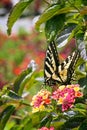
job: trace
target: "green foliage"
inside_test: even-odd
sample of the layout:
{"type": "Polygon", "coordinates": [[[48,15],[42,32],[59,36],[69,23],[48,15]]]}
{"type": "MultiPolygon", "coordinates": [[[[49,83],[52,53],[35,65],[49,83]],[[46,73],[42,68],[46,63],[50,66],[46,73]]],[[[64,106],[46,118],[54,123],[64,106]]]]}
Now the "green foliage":
{"type": "Polygon", "coordinates": [[[50,41],[54,39],[57,33],[61,31],[63,29],[60,27],[63,27],[65,21],[64,17],[65,19],[65,15],[63,14],[62,15],[56,16],[55,16],[46,22],[45,28],[45,32],[47,40],[50,41]]]}
{"type": "MultiPolygon", "coordinates": [[[[44,2],[48,3],[47,7],[41,15],[36,23],[36,28],[39,29],[40,25],[44,23],[45,25],[45,32],[47,40],[48,41],[55,40],[57,44],[58,42],[58,47],[59,49],[63,48],[64,49],[67,45],[71,46],[70,42],[73,37],[76,41],[76,46],[78,47],[73,49],[75,49],[79,48],[82,53],[81,54],[81,58],[77,64],[76,67],[76,75],[78,80],[77,83],[79,83],[83,92],[83,97],[79,99],[74,103],[74,107],[64,112],[61,111],[61,105],[57,107],[56,102],[52,102],[52,106],[41,112],[41,111],[34,113],[32,113],[32,108],[30,103],[31,101],[32,96],[40,90],[42,85],[43,85],[43,80],[40,79],[44,76],[42,71],[38,72],[37,71],[33,71],[33,67],[28,68],[19,75],[13,83],[3,87],[2,91],[0,93],[0,105],[1,109],[0,120],[0,128],[3,130],[10,125],[12,125],[7,129],[12,130],[36,130],[40,128],[41,127],[45,126],[47,127],[54,126],[56,130],[69,130],[67,129],[86,130],[87,128],[87,109],[86,111],[87,105],[87,9],[86,4],[87,6],[87,1],[79,0],[57,0],[55,3],[53,0],[49,3],[44,0],[44,2]],[[81,49],[82,46],[82,51],[81,49]]],[[[13,25],[20,16],[25,8],[34,0],[22,0],[14,6],[9,16],[8,21],[8,34],[10,34],[13,25]]],[[[49,91],[52,91],[52,87],[51,90],[49,91]]]]}
{"type": "Polygon", "coordinates": [[[21,15],[24,10],[33,0],[21,0],[20,2],[15,5],[12,11],[9,16],[7,26],[8,26],[8,30],[7,31],[9,35],[11,33],[11,29],[13,25],[16,21],[21,15]]]}
{"type": "Polygon", "coordinates": [[[80,126],[79,130],[87,129],[87,119],[83,121],[80,126]]]}
{"type": "Polygon", "coordinates": [[[23,81],[26,77],[27,75],[28,77],[28,73],[30,78],[31,76],[32,70],[30,69],[32,68],[26,70],[19,76],[18,77],[15,81],[14,84],[14,91],[17,93],[19,93],[19,91],[21,88],[20,87],[22,81],[23,83],[23,81]]]}
{"type": "Polygon", "coordinates": [[[66,121],[66,122],[62,128],[62,129],[67,130],[65,129],[70,129],[78,127],[85,119],[85,117],[83,116],[78,115],[78,116],[71,117],[70,119],[66,121]]]}
{"type": "Polygon", "coordinates": [[[9,117],[11,116],[15,109],[15,107],[11,105],[9,105],[9,106],[5,108],[2,112],[0,116],[0,128],[3,129],[4,129],[5,126],[7,121],[8,121],[9,117]]]}

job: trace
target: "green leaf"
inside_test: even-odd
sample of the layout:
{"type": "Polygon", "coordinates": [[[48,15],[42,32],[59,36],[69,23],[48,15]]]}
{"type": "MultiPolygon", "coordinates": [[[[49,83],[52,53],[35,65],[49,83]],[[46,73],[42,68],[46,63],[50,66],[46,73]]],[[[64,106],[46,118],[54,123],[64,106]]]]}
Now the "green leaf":
{"type": "Polygon", "coordinates": [[[49,122],[50,124],[52,120],[52,116],[53,115],[49,114],[47,115],[42,119],[40,123],[40,127],[47,125],[49,125],[49,122]]]}
{"type": "Polygon", "coordinates": [[[31,67],[29,68],[28,68],[19,75],[16,79],[13,86],[14,86],[14,89],[15,93],[16,93],[21,96],[23,92],[25,85],[27,85],[27,88],[25,89],[29,89],[37,83],[38,84],[39,83],[40,85],[40,82],[38,80],[40,76],[41,78],[42,74],[43,73],[39,72],[33,71],[31,67]]]}
{"type": "Polygon", "coordinates": [[[70,4],[76,7],[77,9],[79,6],[79,9],[82,5],[84,0],[83,1],[81,0],[69,0],[69,4],[70,4]]]}
{"type": "Polygon", "coordinates": [[[49,41],[53,41],[51,40],[54,39],[58,32],[60,32],[63,27],[64,27],[65,15],[63,14],[59,15],[53,17],[49,20],[46,22],[45,28],[45,32],[46,36],[49,41]]]}
{"type": "Polygon", "coordinates": [[[12,127],[15,126],[15,121],[12,120],[7,122],[5,127],[4,130],[11,130],[12,127]]]}
{"type": "Polygon", "coordinates": [[[24,79],[27,75],[31,75],[32,71],[32,68],[28,68],[28,69],[22,72],[16,79],[14,83],[14,90],[17,94],[18,93],[20,88],[20,84],[22,83],[24,79]]]}
{"type": "Polygon", "coordinates": [[[85,121],[85,117],[83,116],[79,116],[81,115],[72,117],[64,123],[63,128],[63,130],[64,130],[68,129],[66,128],[71,129],[79,126],[84,119],[85,121]]]}
{"type": "MultiPolygon", "coordinates": [[[[76,103],[75,106],[74,111],[80,112],[78,113],[81,114],[81,115],[86,116],[86,106],[87,108],[86,104],[80,103],[76,103]]],[[[80,102],[81,102],[81,101],[80,100],[80,102]]]]}
{"type": "Polygon", "coordinates": [[[23,130],[30,130],[28,129],[33,130],[33,126],[32,121],[30,118],[30,116],[25,116],[24,119],[21,120],[20,125],[23,130]]]}
{"type": "Polygon", "coordinates": [[[45,22],[54,16],[55,16],[56,11],[58,11],[60,7],[60,5],[54,5],[45,10],[43,14],[41,15],[39,19],[36,23],[36,26],[37,30],[40,25],[41,24],[44,22],[45,22]]]}
{"type": "Polygon", "coordinates": [[[9,130],[23,130],[23,126],[21,125],[15,125],[9,130]]]}
{"type": "MultiPolygon", "coordinates": [[[[78,80],[82,78],[83,79],[85,79],[86,75],[86,72],[84,72],[78,69],[77,68],[75,72],[77,76],[77,78],[78,80]]],[[[80,63],[80,65],[81,65],[81,64],[80,63]]],[[[77,67],[77,66],[76,65],[76,67],[77,67]]]]}
{"type": "Polygon", "coordinates": [[[18,100],[22,99],[22,97],[18,95],[18,94],[11,90],[8,92],[8,96],[12,98],[13,99],[18,100]]]}
{"type": "Polygon", "coordinates": [[[11,30],[13,25],[16,21],[21,15],[24,10],[33,0],[22,0],[16,4],[13,8],[9,15],[7,23],[8,28],[7,31],[10,36],[11,30]]]}
{"type": "MultiPolygon", "coordinates": [[[[33,127],[34,126],[36,126],[36,129],[39,125],[40,127],[40,122],[43,122],[45,117],[47,117],[48,113],[47,111],[38,111],[40,112],[32,113],[30,116],[30,117],[32,120],[33,127]]],[[[49,120],[49,119],[48,118],[48,120],[49,120]]],[[[47,120],[47,122],[48,122],[48,121],[47,120]]]]}
{"type": "Polygon", "coordinates": [[[83,3],[82,4],[82,0],[75,0],[74,4],[75,6],[80,8],[81,7],[83,3]]]}
{"type": "MultiPolygon", "coordinates": [[[[68,44],[70,44],[70,41],[73,37],[72,31],[74,30],[75,26],[75,24],[69,24],[69,25],[64,27],[64,29],[62,29],[62,30],[57,37],[58,48],[62,50],[63,49],[65,49],[65,46],[68,44]]],[[[60,24],[59,27],[61,25],[63,28],[63,25],[60,24]]]]}
{"type": "Polygon", "coordinates": [[[72,7],[67,7],[60,9],[60,5],[54,5],[45,10],[43,14],[41,15],[36,23],[36,28],[38,29],[40,25],[53,17],[53,16],[62,14],[75,11],[76,10],[72,7]]]}
{"type": "Polygon", "coordinates": [[[83,4],[86,6],[87,6],[87,1],[85,0],[83,0],[82,3],[83,4]]]}
{"type": "Polygon", "coordinates": [[[78,130],[87,130],[87,119],[83,121],[78,130]]]}
{"type": "Polygon", "coordinates": [[[27,75],[26,76],[23,80],[20,85],[20,89],[18,90],[18,94],[21,95],[22,95],[23,90],[25,86],[26,83],[27,85],[27,82],[31,79],[33,72],[27,75]]]}
{"type": "Polygon", "coordinates": [[[33,86],[35,86],[33,85],[39,81],[36,81],[37,76],[39,76],[39,72],[37,75],[37,72],[32,72],[28,74],[27,74],[20,84],[19,91],[18,89],[18,94],[21,96],[23,92],[24,88],[26,84],[29,84],[27,88],[28,89],[29,89],[33,86]]]}
{"type": "Polygon", "coordinates": [[[4,130],[4,128],[6,124],[9,119],[9,118],[12,114],[14,112],[15,108],[15,107],[11,105],[7,107],[2,111],[2,113],[0,115],[0,129],[3,130],[4,130]]]}
{"type": "MultiPolygon", "coordinates": [[[[30,130],[28,129],[33,130],[34,128],[33,127],[32,120],[29,120],[24,124],[23,122],[22,125],[24,125],[24,129],[22,130],[30,130]]],[[[29,119],[29,117],[27,118],[29,119]]]]}
{"type": "Polygon", "coordinates": [[[78,82],[82,88],[84,85],[85,89],[84,87],[84,93],[87,94],[87,76],[85,77],[80,79],[78,82]]]}
{"type": "Polygon", "coordinates": [[[26,86],[26,90],[29,91],[31,89],[32,89],[31,92],[32,90],[34,95],[35,94],[33,90],[34,90],[35,87],[36,92],[40,90],[41,88],[41,86],[43,82],[43,77],[42,79],[43,75],[43,71],[38,72],[37,70],[36,72],[32,73],[32,75],[30,77],[28,76],[25,78],[21,84],[21,87],[25,85],[26,84],[27,88],[26,86]]]}
{"type": "Polygon", "coordinates": [[[86,104],[78,103],[74,106],[77,106],[75,107],[83,110],[85,109],[86,111],[86,106],[87,108],[86,104]]]}

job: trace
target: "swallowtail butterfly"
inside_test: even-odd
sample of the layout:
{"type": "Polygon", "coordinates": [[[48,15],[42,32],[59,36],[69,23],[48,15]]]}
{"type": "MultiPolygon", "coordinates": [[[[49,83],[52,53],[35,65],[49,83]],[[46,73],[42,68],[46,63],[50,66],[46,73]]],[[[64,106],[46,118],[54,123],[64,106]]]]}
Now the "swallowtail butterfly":
{"type": "Polygon", "coordinates": [[[58,55],[57,49],[54,41],[53,41],[49,43],[46,53],[46,56],[44,66],[44,76],[45,84],[50,86],[58,84],[64,85],[71,84],[71,81],[74,73],[75,67],[75,66],[80,56],[79,50],[78,52],[77,50],[73,52],[70,56],[68,56],[66,60],[65,60],[60,64],[59,60],[58,55]]]}

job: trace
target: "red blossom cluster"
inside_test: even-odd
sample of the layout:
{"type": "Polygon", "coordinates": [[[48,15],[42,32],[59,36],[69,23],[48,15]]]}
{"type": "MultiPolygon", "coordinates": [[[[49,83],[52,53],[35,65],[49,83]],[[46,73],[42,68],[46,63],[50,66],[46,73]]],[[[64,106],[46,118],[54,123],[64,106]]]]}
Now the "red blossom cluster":
{"type": "Polygon", "coordinates": [[[36,94],[38,95],[33,96],[31,104],[33,107],[33,112],[35,112],[40,111],[45,109],[45,106],[50,104],[51,102],[50,96],[51,94],[49,91],[45,90],[41,90],[41,91],[36,94]]]}
{"type": "Polygon", "coordinates": [[[78,97],[82,97],[83,95],[81,91],[80,93],[80,88],[78,84],[74,85],[70,85],[64,86],[66,85],[61,86],[55,91],[54,91],[52,95],[52,99],[56,100],[58,105],[62,105],[62,111],[65,111],[69,109],[70,108],[72,108],[76,98],[78,97]]]}
{"type": "Polygon", "coordinates": [[[69,109],[70,108],[72,108],[75,102],[75,100],[77,97],[81,97],[84,95],[82,94],[84,93],[80,92],[80,88],[78,84],[74,85],[65,85],[67,86],[63,85],[61,86],[51,94],[52,93],[46,90],[41,90],[41,91],[36,94],[38,95],[33,96],[31,104],[33,107],[33,112],[42,111],[40,110],[45,110],[46,107],[50,105],[51,107],[52,105],[52,100],[55,100],[57,104],[57,105],[61,105],[62,107],[62,111],[65,111],[69,109]]]}

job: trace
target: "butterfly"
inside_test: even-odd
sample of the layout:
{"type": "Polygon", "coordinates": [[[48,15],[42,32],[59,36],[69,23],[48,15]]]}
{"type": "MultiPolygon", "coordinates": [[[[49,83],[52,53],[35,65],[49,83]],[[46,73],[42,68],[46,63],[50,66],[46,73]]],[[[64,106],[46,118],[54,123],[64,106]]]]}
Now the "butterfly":
{"type": "Polygon", "coordinates": [[[75,66],[80,56],[80,54],[78,50],[74,51],[71,55],[66,58],[66,60],[64,60],[61,64],[58,57],[58,54],[55,42],[53,41],[51,42],[50,42],[47,49],[46,54],[44,65],[44,76],[45,84],[50,86],[58,84],[64,85],[71,84],[71,81],[75,70],[75,66]]]}

